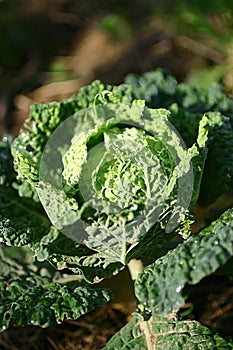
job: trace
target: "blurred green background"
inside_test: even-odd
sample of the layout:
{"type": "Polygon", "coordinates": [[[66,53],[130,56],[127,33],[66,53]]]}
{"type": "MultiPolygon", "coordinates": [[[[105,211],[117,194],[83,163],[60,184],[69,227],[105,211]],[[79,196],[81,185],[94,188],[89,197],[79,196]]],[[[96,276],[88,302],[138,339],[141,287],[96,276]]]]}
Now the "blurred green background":
{"type": "Polygon", "coordinates": [[[114,0],[110,2],[105,0],[96,1],[58,0],[0,0],[0,132],[7,131],[17,134],[18,130],[28,113],[30,104],[42,101],[61,100],[77,92],[79,88],[97,78],[107,83],[119,84],[128,72],[141,73],[159,67],[163,67],[176,76],[179,81],[187,81],[195,85],[205,86],[214,81],[223,83],[229,94],[233,94],[233,2],[226,0],[213,0],[204,2],[199,0],[132,1],[114,0]]]}

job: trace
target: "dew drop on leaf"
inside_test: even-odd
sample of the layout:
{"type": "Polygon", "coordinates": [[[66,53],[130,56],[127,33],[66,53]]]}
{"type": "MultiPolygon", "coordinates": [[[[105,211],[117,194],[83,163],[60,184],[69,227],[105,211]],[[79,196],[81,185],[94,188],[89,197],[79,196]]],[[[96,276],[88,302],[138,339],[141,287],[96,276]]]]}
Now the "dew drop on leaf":
{"type": "Polygon", "coordinates": [[[182,287],[181,285],[176,288],[176,292],[179,293],[181,291],[182,287]]]}

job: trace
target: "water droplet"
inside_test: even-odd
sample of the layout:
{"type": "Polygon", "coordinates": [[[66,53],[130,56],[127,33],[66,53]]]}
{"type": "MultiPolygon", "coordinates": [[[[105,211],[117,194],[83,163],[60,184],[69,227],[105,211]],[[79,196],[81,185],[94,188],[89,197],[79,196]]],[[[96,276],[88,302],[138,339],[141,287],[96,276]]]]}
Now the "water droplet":
{"type": "Polygon", "coordinates": [[[134,204],[131,208],[131,210],[136,211],[138,209],[138,205],[136,204],[134,204]]]}
{"type": "Polygon", "coordinates": [[[150,315],[152,312],[152,310],[146,307],[144,310],[147,315],[150,315]]]}

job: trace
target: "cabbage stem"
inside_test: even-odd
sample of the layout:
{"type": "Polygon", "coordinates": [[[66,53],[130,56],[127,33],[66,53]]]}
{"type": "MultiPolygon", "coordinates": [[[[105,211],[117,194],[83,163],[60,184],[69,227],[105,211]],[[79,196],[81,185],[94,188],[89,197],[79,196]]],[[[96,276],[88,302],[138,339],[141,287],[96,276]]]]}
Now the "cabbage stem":
{"type": "Polygon", "coordinates": [[[143,264],[141,259],[131,259],[129,263],[128,262],[128,267],[132,280],[135,281],[139,274],[143,272],[144,268],[143,264]]]}

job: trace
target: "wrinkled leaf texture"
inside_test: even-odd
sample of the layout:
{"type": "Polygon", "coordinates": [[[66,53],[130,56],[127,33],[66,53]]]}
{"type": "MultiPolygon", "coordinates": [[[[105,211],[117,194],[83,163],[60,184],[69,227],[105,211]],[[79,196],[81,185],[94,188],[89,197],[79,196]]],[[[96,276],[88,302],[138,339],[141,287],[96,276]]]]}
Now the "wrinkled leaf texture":
{"type": "Polygon", "coordinates": [[[0,273],[0,328],[3,330],[10,326],[38,325],[45,327],[61,322],[66,319],[75,319],[107,303],[113,296],[111,292],[107,289],[93,289],[82,282],[78,281],[66,283],[59,283],[53,275],[49,272],[45,273],[45,268],[41,269],[31,264],[30,266],[11,259],[4,256],[2,249],[1,254],[0,273]]]}
{"type": "Polygon", "coordinates": [[[135,292],[138,300],[149,313],[167,315],[175,312],[181,308],[184,304],[184,300],[181,294],[181,292],[186,283],[191,284],[196,284],[204,277],[209,275],[217,270],[221,266],[225,264],[233,255],[233,210],[229,209],[217,220],[208,227],[204,229],[197,235],[193,236],[159,259],[152,264],[147,266],[142,274],[138,278],[135,283],[135,292]]]}
{"type": "Polygon", "coordinates": [[[103,349],[104,350],[174,350],[219,350],[227,350],[233,349],[233,343],[212,332],[212,331],[198,322],[189,320],[179,321],[175,319],[169,321],[167,318],[156,318],[149,321],[141,321],[139,315],[135,314],[128,324],[113,336],[103,349]]]}
{"type": "Polygon", "coordinates": [[[10,151],[11,137],[9,138],[4,135],[0,140],[0,145],[3,144],[0,148],[0,165],[2,180],[4,179],[4,183],[0,184],[0,242],[9,246],[21,246],[28,245],[35,253],[35,255],[39,261],[48,260],[58,269],[70,268],[76,273],[83,273],[85,278],[90,282],[97,282],[103,278],[111,276],[119,271],[123,267],[120,263],[112,264],[107,264],[103,256],[83,245],[78,244],[61,233],[52,226],[40,204],[29,197],[20,197],[18,191],[14,187],[18,188],[14,173],[10,172],[11,176],[8,176],[9,168],[9,164],[13,165],[13,160],[10,151]]]}
{"type": "MultiPolygon", "coordinates": [[[[208,121],[207,126],[209,135],[208,142],[208,152],[198,201],[203,205],[207,205],[215,200],[219,195],[232,189],[233,160],[232,153],[233,102],[218,85],[211,85],[208,90],[195,89],[185,84],[178,84],[174,78],[160,70],[141,75],[141,77],[129,75],[123,84],[117,87],[107,86],[98,81],[80,90],[79,94],[61,103],[39,104],[31,107],[30,117],[25,129],[14,142],[12,150],[15,160],[15,167],[18,174],[18,182],[15,182],[15,175],[12,171],[12,159],[9,149],[11,139],[1,139],[0,148],[0,188],[1,198],[0,241],[9,245],[19,245],[30,244],[41,259],[50,259],[57,268],[71,267],[75,270],[84,267],[90,280],[104,276],[108,265],[97,253],[83,246],[77,245],[50,226],[41,206],[28,197],[36,198],[34,187],[38,177],[40,159],[47,140],[60,123],[75,112],[92,105],[110,102],[130,103],[135,99],[145,99],[148,106],[154,108],[168,108],[171,112],[170,120],[178,130],[188,146],[196,142],[199,125],[203,115],[207,112],[208,121]],[[35,210],[35,215],[30,215],[30,210],[35,210]],[[92,272],[100,268],[100,272],[92,272]],[[37,225],[40,217],[39,230],[37,225]]],[[[225,212],[220,220],[207,227],[200,235],[192,237],[152,265],[148,266],[136,282],[136,293],[140,303],[144,308],[144,314],[152,312],[151,325],[154,334],[158,334],[156,349],[163,348],[179,349],[198,349],[198,343],[207,337],[203,344],[203,349],[223,349],[232,348],[232,344],[226,342],[214,335],[194,321],[181,323],[176,321],[158,323],[158,318],[170,312],[177,311],[184,303],[180,293],[185,283],[197,283],[200,279],[214,271],[232,256],[232,210],[225,212]],[[195,333],[186,331],[181,337],[183,326],[191,327],[195,333]],[[166,335],[172,328],[172,334],[166,335]],[[165,339],[161,331],[165,331],[165,339]]],[[[6,326],[17,323],[16,318],[28,324],[30,315],[26,313],[22,314],[19,308],[20,303],[25,306],[32,297],[37,305],[39,292],[51,308],[52,314],[48,317],[54,321],[66,317],[76,317],[87,310],[77,308],[71,309],[86,297],[93,301],[93,305],[101,299],[108,300],[105,293],[97,295],[84,288],[84,294],[72,285],[64,287],[49,281],[51,288],[43,288],[40,277],[25,284],[25,274],[22,279],[18,275],[7,280],[3,275],[1,279],[3,298],[6,302],[1,305],[1,314],[6,326]],[[60,303],[71,293],[70,301],[60,303]],[[19,303],[14,303],[16,290],[19,303]],[[54,291],[58,299],[53,299],[54,291]]],[[[131,322],[111,339],[106,349],[139,349],[143,349],[147,341],[141,327],[143,320],[135,315],[131,322]]],[[[43,314],[38,306],[35,318],[43,325],[47,325],[43,314]]],[[[116,272],[119,267],[115,265],[110,267],[116,272]]]]}
{"type": "Polygon", "coordinates": [[[139,304],[138,311],[140,313],[135,313],[130,322],[111,338],[104,349],[106,350],[121,349],[131,349],[133,344],[133,349],[165,349],[177,350],[179,349],[196,350],[201,349],[205,350],[212,349],[233,349],[233,342],[222,338],[211,330],[196,321],[188,320],[178,320],[176,313],[183,306],[185,302],[181,294],[182,290],[186,283],[192,284],[196,284],[204,277],[209,275],[217,270],[221,266],[225,264],[233,255],[233,211],[229,208],[220,218],[204,229],[197,236],[193,236],[183,243],[177,246],[174,250],[170,251],[164,256],[145,268],[144,272],[140,274],[135,283],[135,293],[139,304]]]}
{"type": "MultiPolygon", "coordinates": [[[[139,76],[135,75],[128,75],[125,79],[124,84],[117,86],[104,85],[98,80],[86,87],[81,88],[79,94],[61,102],[54,102],[47,104],[42,103],[32,106],[26,129],[20,133],[13,146],[16,168],[22,181],[26,178],[30,182],[32,194],[34,187],[33,183],[38,179],[39,162],[46,143],[51,134],[61,122],[78,111],[96,104],[115,102],[131,103],[135,99],[142,99],[146,101],[146,105],[152,108],[168,108],[172,113],[170,119],[171,123],[175,126],[189,148],[196,141],[199,122],[205,112],[216,111],[223,115],[212,129],[208,144],[208,153],[199,200],[202,205],[207,205],[213,202],[222,193],[230,191],[233,187],[233,165],[232,152],[226,150],[232,150],[233,103],[232,99],[228,98],[221,85],[213,84],[206,90],[194,88],[186,84],[178,84],[174,77],[161,70],[156,70],[139,76]]],[[[21,192],[25,191],[22,185],[21,192]]]]}
{"type": "MultiPolygon", "coordinates": [[[[202,169],[206,155],[206,148],[199,149],[200,157],[193,159],[194,169],[199,169],[195,178],[197,191],[195,201],[199,194],[199,187],[201,186],[199,201],[205,205],[215,200],[221,193],[229,191],[232,187],[233,158],[232,141],[232,118],[233,104],[231,99],[227,97],[221,87],[213,85],[206,91],[199,90],[184,84],[180,84],[170,75],[160,70],[156,70],[140,76],[130,75],[126,78],[124,84],[117,86],[106,86],[99,81],[95,81],[90,85],[81,89],[78,95],[61,102],[43,103],[32,106],[29,118],[25,128],[16,139],[13,144],[12,150],[15,160],[15,165],[20,181],[18,187],[20,196],[31,196],[35,199],[36,195],[34,188],[35,184],[38,180],[39,165],[42,152],[48,139],[60,123],[68,117],[81,109],[97,104],[117,102],[130,103],[136,98],[145,99],[148,106],[153,108],[165,107],[171,110],[170,120],[175,126],[187,144],[191,146],[197,139],[199,124],[202,118],[203,113],[211,110],[220,112],[209,114],[208,137],[208,150],[202,182],[200,183],[202,169]]],[[[108,264],[102,255],[83,246],[76,246],[71,255],[66,249],[62,255],[61,251],[55,252],[61,241],[66,242],[66,246],[75,244],[68,242],[68,238],[59,234],[59,239],[54,239],[54,230],[46,232],[42,243],[42,232],[38,231],[37,244],[32,246],[40,259],[49,258],[53,263],[61,268],[68,267],[76,268],[82,267],[82,261],[85,261],[84,272],[88,280],[103,278],[108,264]],[[95,276],[92,267],[100,269],[95,276]],[[85,260],[80,256],[85,251],[85,260]],[[50,250],[50,237],[53,243],[50,250]]],[[[149,246],[150,240],[145,236],[138,248],[131,251],[128,258],[146,255],[145,245],[149,246]]],[[[14,236],[4,228],[1,232],[5,236],[4,240],[14,244],[14,236]]],[[[122,266],[110,264],[108,276],[117,271],[122,266]]],[[[166,237],[159,227],[154,231],[158,237],[166,237]]],[[[14,227],[16,220],[11,220],[10,228],[14,227]]],[[[154,251],[148,248],[148,254],[153,255],[154,251]]],[[[17,238],[16,244],[22,240],[17,238]]],[[[30,240],[33,235],[29,233],[30,240]]],[[[33,230],[32,225],[29,231],[33,230]]]]}

